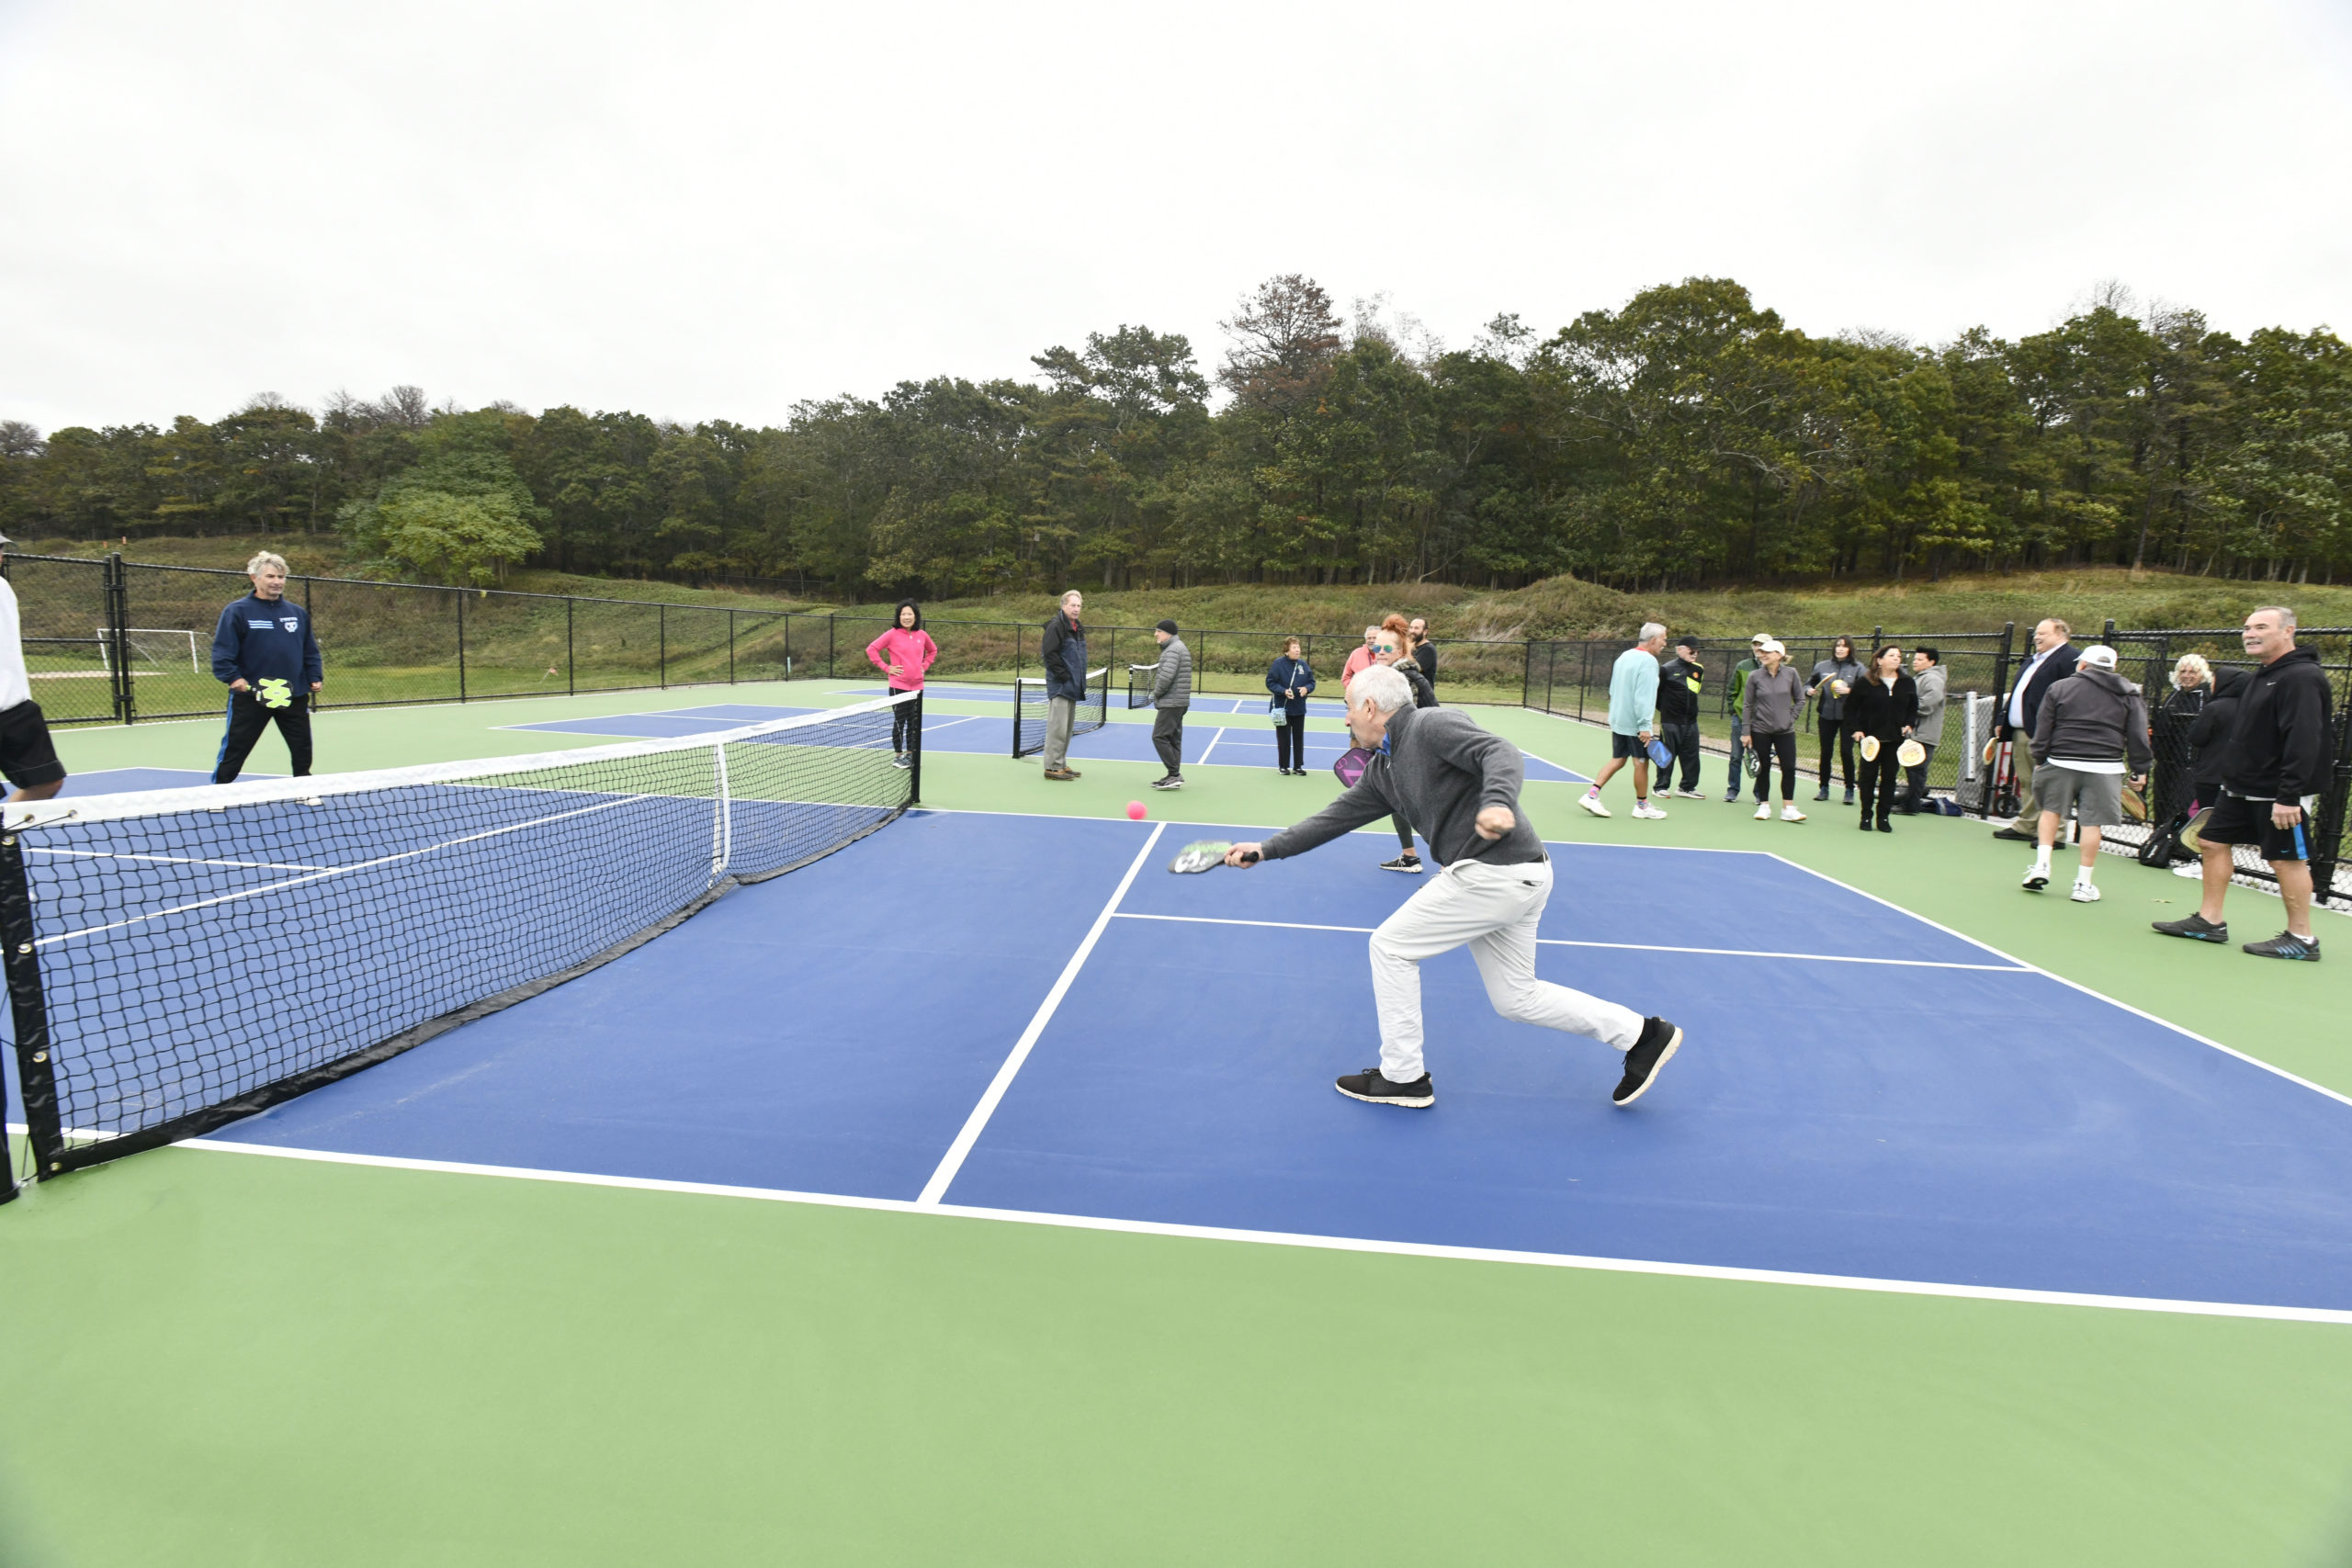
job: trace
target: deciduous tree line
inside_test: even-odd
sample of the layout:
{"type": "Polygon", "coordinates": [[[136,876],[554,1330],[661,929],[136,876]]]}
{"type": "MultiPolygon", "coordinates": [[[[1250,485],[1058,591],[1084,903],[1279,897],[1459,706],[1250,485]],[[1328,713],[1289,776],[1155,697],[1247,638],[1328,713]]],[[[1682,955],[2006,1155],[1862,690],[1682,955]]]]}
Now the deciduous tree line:
{"type": "Polygon", "coordinates": [[[316,413],[267,396],[223,420],[53,431],[0,425],[0,518],[9,532],[72,535],[345,529],[385,564],[452,581],[488,581],[512,560],[619,575],[800,574],[857,598],[907,591],[942,597],[1064,584],[1444,581],[1512,584],[1564,571],[1627,587],[2102,562],[2301,581],[2352,569],[2352,357],[2331,332],[2267,328],[2239,340],[2185,310],[2139,310],[2114,289],[2052,330],[2008,343],[1978,329],[1935,347],[1870,333],[1815,338],[1789,327],[1731,280],[1690,278],[1542,334],[1503,315],[1465,348],[1450,349],[1363,305],[1346,320],[1320,287],[1295,275],[1270,279],[1235,309],[1214,389],[1186,338],[1130,325],[1036,355],[1030,379],[904,381],[876,400],[850,396],[799,404],[783,428],[664,423],[637,413],[435,408],[413,387],[371,402],[339,395],[316,413]]]}

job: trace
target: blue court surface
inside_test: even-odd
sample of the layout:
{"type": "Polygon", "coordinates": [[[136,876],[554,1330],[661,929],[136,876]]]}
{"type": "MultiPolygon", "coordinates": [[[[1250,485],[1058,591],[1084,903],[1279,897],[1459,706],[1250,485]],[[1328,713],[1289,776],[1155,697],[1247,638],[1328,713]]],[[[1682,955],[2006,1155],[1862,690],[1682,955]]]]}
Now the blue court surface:
{"type": "MultiPolygon", "coordinates": [[[[682,709],[555,720],[504,727],[512,729],[585,736],[669,739],[717,733],[730,728],[821,710],[748,705],[717,705],[682,709]]],[[[1261,703],[1250,716],[1222,715],[1195,706],[1185,728],[1184,767],[1235,765],[1273,768],[1276,761],[1275,740],[1261,703]]],[[[922,727],[925,750],[1011,756],[1011,716],[927,714],[922,727]]],[[[1072,739],[1071,759],[1159,763],[1148,722],[1114,722],[1072,739]]],[[[1349,748],[1344,732],[1334,727],[1307,733],[1308,764],[1328,767],[1349,748]]],[[[1523,751],[1525,775],[1531,781],[1589,782],[1586,776],[1523,751]]]]}
{"type": "MultiPolygon", "coordinates": [[[[141,767],[131,767],[96,771],[70,775],[59,793],[61,797],[83,796],[197,786],[210,783],[211,775],[209,771],[141,767]]],[[[282,776],[274,773],[248,771],[240,775],[241,780],[268,779],[282,776]]]]}
{"type": "Polygon", "coordinates": [[[1620,1058],[1597,1043],[1497,1019],[1464,952],[1423,965],[1435,1108],[1415,1112],[1343,1100],[1329,1080],[1376,1060],[1364,933],[1421,885],[1381,871],[1385,835],[1355,835],[1284,863],[1180,878],[1161,869],[1186,839],[1262,837],[1261,829],[921,811],[812,867],[731,894],[670,933],[583,977],[220,1134],[232,1143],[831,1195],[1125,1223],[1960,1286],[2296,1308],[2352,1308],[2352,1106],[1766,853],[1559,843],[1556,889],[1543,923],[1542,975],[1681,1023],[1688,1043],[1640,1105],[1611,1107],[1620,1058]]]}

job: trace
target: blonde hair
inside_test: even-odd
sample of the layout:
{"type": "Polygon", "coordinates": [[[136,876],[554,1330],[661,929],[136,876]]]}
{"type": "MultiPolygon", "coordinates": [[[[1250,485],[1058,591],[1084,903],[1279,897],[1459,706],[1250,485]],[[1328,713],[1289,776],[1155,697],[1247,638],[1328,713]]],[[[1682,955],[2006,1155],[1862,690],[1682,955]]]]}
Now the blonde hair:
{"type": "Polygon", "coordinates": [[[2200,654],[2190,652],[2183,655],[2177,660],[2174,674],[2176,687],[2179,685],[2178,676],[2185,671],[2192,672],[2197,678],[2193,684],[2211,684],[2213,678],[2210,662],[2200,654]]]}
{"type": "Polygon", "coordinates": [[[284,574],[289,570],[288,564],[282,557],[273,552],[265,550],[257,553],[248,561],[245,570],[248,576],[256,574],[266,569],[273,569],[284,574]]]}

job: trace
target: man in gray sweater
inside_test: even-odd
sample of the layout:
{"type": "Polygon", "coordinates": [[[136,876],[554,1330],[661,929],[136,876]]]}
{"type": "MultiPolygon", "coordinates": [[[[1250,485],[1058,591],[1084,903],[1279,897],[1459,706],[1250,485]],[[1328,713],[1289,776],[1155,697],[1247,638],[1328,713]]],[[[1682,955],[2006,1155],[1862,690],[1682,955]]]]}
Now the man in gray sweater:
{"type": "Polygon", "coordinates": [[[1181,789],[1184,783],[1181,771],[1183,727],[1192,691],[1192,659],[1186,645],[1179,638],[1177,624],[1171,619],[1162,619],[1154,630],[1161,649],[1153,682],[1155,716],[1152,742],[1167,772],[1162,778],[1152,782],[1151,788],[1164,791],[1181,789]]]}
{"type": "Polygon", "coordinates": [[[1537,926],[1553,887],[1553,870],[1541,840],[1517,807],[1524,771],[1519,749],[1481,728],[1456,708],[1415,708],[1408,682],[1396,670],[1376,665],[1357,674],[1348,690],[1348,727],[1354,742],[1374,754],[1359,783],[1318,813],[1263,842],[1234,845],[1226,863],[1238,868],[1297,854],[1396,812],[1419,827],[1441,872],[1377,928],[1369,944],[1381,1045],[1380,1065],[1337,1079],[1341,1094],[1374,1103],[1419,1108],[1434,1104],[1433,1087],[1424,1064],[1419,963],[1457,947],[1469,946],[1495,1009],[1504,1018],[1592,1037],[1625,1053],[1623,1075],[1611,1098],[1621,1107],[1639,1099],[1682,1042],[1682,1031],[1668,1022],[1535,976],[1537,926]]]}

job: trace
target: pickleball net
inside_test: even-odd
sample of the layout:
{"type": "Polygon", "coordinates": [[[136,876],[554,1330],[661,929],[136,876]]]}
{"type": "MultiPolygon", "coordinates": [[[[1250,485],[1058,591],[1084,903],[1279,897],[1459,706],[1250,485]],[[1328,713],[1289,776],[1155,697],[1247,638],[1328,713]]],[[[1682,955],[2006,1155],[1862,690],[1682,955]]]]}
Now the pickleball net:
{"type": "MultiPolygon", "coordinates": [[[[1012,755],[1016,760],[1043,752],[1051,712],[1046,682],[1043,678],[1015,677],[1015,716],[1012,755]]],[[[1072,739],[1102,728],[1109,712],[1109,669],[1107,665],[1088,672],[1084,697],[1076,705],[1071,731],[1072,739]]]]}
{"type": "Polygon", "coordinates": [[[735,886],[781,875],[848,846],[898,818],[913,803],[911,772],[892,765],[892,708],[914,694],[695,737],[405,769],[33,803],[8,808],[0,833],[0,918],[18,1080],[33,1174],[50,1176],[217,1128],[583,974],[665,931],[735,886]]]}

